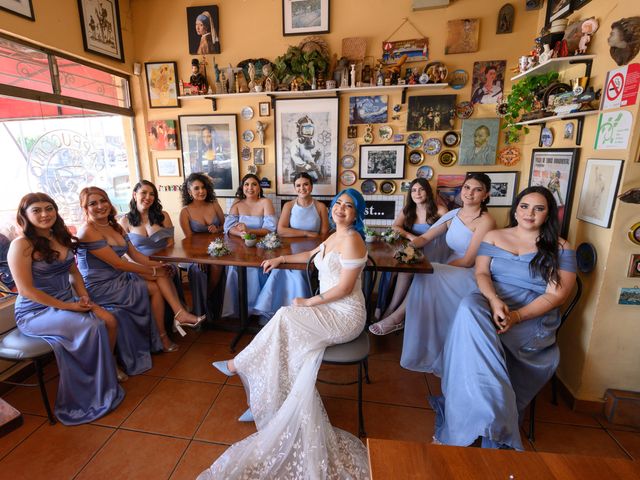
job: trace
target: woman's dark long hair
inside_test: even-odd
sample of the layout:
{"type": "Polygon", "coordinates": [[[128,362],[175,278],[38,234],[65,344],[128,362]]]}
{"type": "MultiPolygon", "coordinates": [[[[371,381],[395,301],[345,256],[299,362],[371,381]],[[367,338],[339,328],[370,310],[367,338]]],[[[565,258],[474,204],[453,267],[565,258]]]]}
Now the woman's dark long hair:
{"type": "MultiPolygon", "coordinates": [[[[465,180],[463,183],[463,187],[467,182],[469,180],[475,180],[483,184],[487,193],[491,193],[491,180],[489,176],[484,173],[480,172],[467,172],[465,180]]],[[[481,202],[481,214],[488,211],[488,205],[490,201],[490,194],[486,199],[481,202]]]]}
{"type": "Polygon", "coordinates": [[[558,271],[559,263],[559,236],[560,226],[558,218],[558,209],[557,204],[553,195],[547,188],[540,186],[531,186],[519,193],[512,206],[509,215],[509,227],[516,227],[518,223],[515,215],[523,197],[527,195],[536,193],[541,195],[545,198],[547,205],[547,217],[543,224],[541,225],[538,238],[536,240],[537,253],[531,261],[529,265],[529,269],[532,276],[539,274],[548,283],[552,282],[557,284],[561,283],[558,271]]]}
{"type": "Polygon", "coordinates": [[[194,201],[189,191],[190,186],[196,181],[202,182],[207,192],[206,197],[204,201],[208,203],[213,203],[216,199],[213,183],[210,177],[202,173],[191,173],[186,179],[181,187],[182,206],[185,207],[194,201]]]}
{"type": "Polygon", "coordinates": [[[95,194],[103,196],[109,203],[111,208],[108,217],[108,224],[119,233],[124,236],[125,232],[116,220],[117,211],[111,202],[105,190],[95,186],[90,186],[82,189],[79,195],[80,200],[80,204],[83,209],[88,220],[89,220],[87,212],[88,208],[89,195],[95,194]]]}
{"type": "Polygon", "coordinates": [[[33,247],[31,256],[33,260],[43,260],[50,263],[58,259],[60,253],[52,249],[50,240],[38,234],[35,227],[28,219],[26,211],[33,203],[40,202],[45,202],[49,203],[54,207],[56,214],[56,220],[51,229],[52,236],[62,245],[75,253],[78,247],[78,239],[69,231],[59,213],[58,207],[56,203],[49,195],[39,192],[26,194],[21,200],[19,204],[16,217],[18,225],[22,228],[25,237],[29,240],[33,247]],[[35,259],[37,253],[39,258],[35,259]]]}
{"type": "Polygon", "coordinates": [[[417,219],[417,206],[411,195],[412,188],[415,184],[419,184],[425,191],[427,196],[426,203],[426,222],[431,225],[437,221],[439,217],[436,204],[431,186],[427,180],[423,178],[415,178],[410,184],[407,194],[406,202],[403,208],[404,221],[403,228],[405,230],[411,230],[417,219]]]}
{"type": "Polygon", "coordinates": [[[243,186],[246,180],[252,178],[256,180],[258,184],[259,190],[259,198],[264,198],[263,188],[260,185],[260,179],[255,174],[247,173],[242,179],[239,187],[236,192],[235,197],[241,199],[245,199],[246,197],[243,191],[243,186]]]}
{"type": "MultiPolygon", "coordinates": [[[[133,191],[135,193],[139,191],[144,186],[148,186],[153,189],[154,201],[149,208],[148,216],[151,227],[155,224],[162,226],[165,218],[160,200],[159,199],[157,188],[152,182],[146,180],[142,180],[134,186],[133,191]]],[[[132,198],[129,203],[130,210],[126,215],[130,225],[135,226],[139,226],[142,221],[141,215],[137,208],[136,198],[132,196],[132,198]]]]}

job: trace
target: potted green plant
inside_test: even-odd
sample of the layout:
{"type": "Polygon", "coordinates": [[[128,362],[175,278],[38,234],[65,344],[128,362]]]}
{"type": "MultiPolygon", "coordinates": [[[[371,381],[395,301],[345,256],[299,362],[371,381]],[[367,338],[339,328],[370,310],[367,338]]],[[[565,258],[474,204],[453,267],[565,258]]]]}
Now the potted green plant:
{"type": "Polygon", "coordinates": [[[508,143],[517,143],[523,130],[525,134],[530,130],[525,126],[515,124],[520,121],[523,112],[531,112],[535,110],[535,106],[539,101],[538,95],[546,88],[557,80],[559,76],[557,72],[550,72],[541,75],[529,76],[524,78],[513,85],[511,91],[506,100],[507,107],[502,128],[506,130],[508,143]]]}
{"type": "Polygon", "coordinates": [[[310,86],[317,73],[326,71],[329,60],[316,50],[308,51],[304,51],[300,48],[296,46],[290,46],[285,54],[276,58],[274,63],[276,76],[280,82],[288,85],[297,77],[301,78],[310,86]]]}
{"type": "Polygon", "coordinates": [[[365,240],[367,243],[371,243],[376,241],[377,237],[377,231],[367,226],[364,227],[365,240]]]}
{"type": "Polygon", "coordinates": [[[242,234],[242,237],[244,241],[246,246],[251,247],[255,246],[257,242],[257,238],[255,234],[246,232],[247,233],[242,234]]]}

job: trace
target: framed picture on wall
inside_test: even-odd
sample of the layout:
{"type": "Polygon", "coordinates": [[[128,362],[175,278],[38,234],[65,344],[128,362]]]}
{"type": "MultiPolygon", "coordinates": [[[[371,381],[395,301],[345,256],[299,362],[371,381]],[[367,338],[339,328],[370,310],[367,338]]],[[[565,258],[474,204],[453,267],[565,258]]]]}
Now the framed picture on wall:
{"type": "Polygon", "coordinates": [[[35,21],[35,18],[32,4],[32,0],[0,0],[0,9],[5,10],[28,19],[34,21],[35,21]]]}
{"type": "Polygon", "coordinates": [[[118,0],[78,0],[78,6],[83,38],[84,48],[86,51],[112,58],[124,62],[123,42],[122,41],[118,0]]]}
{"type": "Polygon", "coordinates": [[[159,177],[180,177],[179,158],[156,158],[157,172],[159,177]]]}
{"type": "Polygon", "coordinates": [[[183,171],[185,177],[194,172],[201,172],[210,176],[213,182],[216,195],[223,197],[234,197],[239,184],[239,171],[236,115],[185,115],[179,116],[179,123],[182,147],[183,171]]]}
{"type": "Polygon", "coordinates": [[[569,225],[576,172],[580,148],[567,148],[563,149],[533,149],[529,180],[529,186],[543,186],[550,190],[558,205],[558,218],[561,228],[560,232],[561,236],[566,237],[569,225]]]}
{"type": "Polygon", "coordinates": [[[577,216],[578,219],[606,228],[610,227],[616,195],[619,185],[623,161],[617,160],[588,159],[582,186],[577,216]]]}
{"type": "Polygon", "coordinates": [[[484,172],[491,180],[491,186],[489,207],[510,207],[515,199],[518,188],[518,184],[519,172],[515,171],[501,172],[484,172]]]}
{"type": "Polygon", "coordinates": [[[202,55],[220,53],[219,24],[219,19],[218,6],[214,5],[205,6],[187,7],[187,26],[189,46],[189,53],[192,55],[202,55]]]}
{"type": "Polygon", "coordinates": [[[360,145],[360,178],[386,179],[395,178],[400,179],[404,178],[404,168],[405,150],[406,146],[403,144],[382,144],[378,145],[360,145]]]}
{"type": "Polygon", "coordinates": [[[563,18],[567,16],[572,13],[572,0],[547,0],[547,7],[545,25],[548,26],[550,25],[552,21],[563,18]]]}
{"type": "Polygon", "coordinates": [[[281,195],[295,195],[293,179],[297,172],[306,172],[314,178],[314,195],[335,195],[337,188],[339,100],[336,96],[327,98],[297,99],[277,99],[275,106],[276,173],[276,192],[281,195]]]}
{"type": "Polygon", "coordinates": [[[148,98],[150,108],[176,108],[180,107],[180,101],[178,97],[178,92],[177,69],[176,62],[149,62],[145,64],[148,98]]]}
{"type": "Polygon", "coordinates": [[[305,35],[329,32],[329,0],[282,0],[283,10],[283,35],[305,35]]]}
{"type": "Polygon", "coordinates": [[[177,145],[176,122],[175,120],[152,120],[147,122],[147,136],[150,149],[155,151],[174,150],[178,149],[177,145]]]}

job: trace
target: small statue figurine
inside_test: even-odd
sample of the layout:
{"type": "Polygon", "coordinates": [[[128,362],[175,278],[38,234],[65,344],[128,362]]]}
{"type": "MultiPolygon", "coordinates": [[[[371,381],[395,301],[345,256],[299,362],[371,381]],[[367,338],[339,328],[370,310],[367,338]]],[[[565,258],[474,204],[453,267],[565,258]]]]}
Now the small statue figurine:
{"type": "Polygon", "coordinates": [[[254,91],[255,89],[256,84],[255,79],[255,72],[256,74],[255,66],[252,62],[248,63],[248,69],[249,81],[250,79],[248,86],[250,91],[254,91]]]}
{"type": "Polygon", "coordinates": [[[377,71],[376,78],[376,86],[383,86],[384,84],[384,75],[383,75],[381,67],[379,67],[377,71]]]}
{"type": "Polygon", "coordinates": [[[539,63],[541,64],[545,63],[551,59],[553,54],[553,52],[550,48],[549,44],[544,44],[544,49],[542,53],[540,54],[539,59],[539,63]]]}
{"type": "Polygon", "coordinates": [[[266,124],[260,121],[256,121],[256,130],[260,144],[260,145],[264,145],[265,134],[266,124]]]}
{"type": "Polygon", "coordinates": [[[193,88],[197,90],[196,94],[206,93],[208,85],[207,84],[206,78],[201,72],[200,62],[195,57],[192,61],[192,74],[190,78],[190,83],[193,88]]]}
{"type": "Polygon", "coordinates": [[[217,63],[215,63],[215,58],[214,60],[214,64],[215,84],[215,92],[218,93],[222,93],[222,85],[220,80],[220,76],[221,72],[219,68],[217,63]]]}
{"type": "Polygon", "coordinates": [[[350,64],[350,86],[351,88],[355,88],[356,86],[356,73],[355,69],[356,65],[354,64],[350,64]]]}
{"type": "Polygon", "coordinates": [[[220,79],[221,89],[219,93],[223,93],[224,94],[228,93],[228,90],[226,78],[223,70],[220,73],[220,79]]]}
{"type": "Polygon", "coordinates": [[[582,35],[579,41],[578,49],[573,54],[577,55],[585,54],[589,43],[593,34],[598,30],[599,26],[597,21],[593,16],[582,23],[581,28],[582,35]]]}
{"type": "Polygon", "coordinates": [[[266,63],[262,68],[262,72],[264,79],[264,91],[269,92],[277,90],[278,83],[277,79],[273,71],[273,67],[270,63],[266,63]]]}

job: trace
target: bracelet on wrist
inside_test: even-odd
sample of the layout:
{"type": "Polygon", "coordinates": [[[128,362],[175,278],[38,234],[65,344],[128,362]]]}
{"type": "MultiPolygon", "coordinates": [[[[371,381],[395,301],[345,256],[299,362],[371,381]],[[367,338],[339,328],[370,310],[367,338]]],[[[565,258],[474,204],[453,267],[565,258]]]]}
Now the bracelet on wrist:
{"type": "Polygon", "coordinates": [[[157,276],[157,267],[153,266],[152,269],[152,276],[155,277],[157,276]]]}
{"type": "Polygon", "coordinates": [[[287,263],[286,258],[283,254],[281,257],[282,259],[282,263],[285,264],[287,263]]]}

